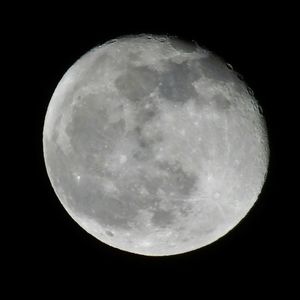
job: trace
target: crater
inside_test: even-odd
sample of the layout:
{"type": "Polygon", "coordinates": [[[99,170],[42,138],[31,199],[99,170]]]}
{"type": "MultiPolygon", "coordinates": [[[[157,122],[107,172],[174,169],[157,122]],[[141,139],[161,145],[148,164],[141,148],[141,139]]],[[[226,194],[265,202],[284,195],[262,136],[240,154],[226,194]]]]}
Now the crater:
{"type": "Polygon", "coordinates": [[[105,232],[108,236],[113,237],[114,235],[111,231],[107,230],[105,232]]]}
{"type": "Polygon", "coordinates": [[[119,76],[115,81],[115,85],[121,95],[123,95],[130,100],[137,102],[143,100],[147,96],[157,87],[158,83],[158,76],[157,72],[145,66],[132,67],[131,65],[127,71],[119,76]]]}

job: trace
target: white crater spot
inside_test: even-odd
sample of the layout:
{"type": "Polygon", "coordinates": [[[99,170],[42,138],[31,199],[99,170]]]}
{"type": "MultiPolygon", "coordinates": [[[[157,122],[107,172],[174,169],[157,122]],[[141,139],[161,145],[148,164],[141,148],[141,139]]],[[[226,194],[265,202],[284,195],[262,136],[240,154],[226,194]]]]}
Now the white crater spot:
{"type": "Polygon", "coordinates": [[[121,155],[120,158],[120,163],[123,164],[127,161],[127,156],[125,155],[121,155]]]}
{"type": "Polygon", "coordinates": [[[263,186],[267,172],[269,153],[265,122],[253,93],[238,77],[233,68],[211,52],[193,43],[184,42],[175,37],[139,35],[122,37],[93,49],[81,57],[65,74],[57,86],[49,104],[44,124],[43,139],[44,158],[51,183],[59,199],[72,218],[89,233],[104,243],[121,250],[144,255],[171,255],[191,251],[207,245],[222,237],[242,220],[257,200],[263,186]]]}

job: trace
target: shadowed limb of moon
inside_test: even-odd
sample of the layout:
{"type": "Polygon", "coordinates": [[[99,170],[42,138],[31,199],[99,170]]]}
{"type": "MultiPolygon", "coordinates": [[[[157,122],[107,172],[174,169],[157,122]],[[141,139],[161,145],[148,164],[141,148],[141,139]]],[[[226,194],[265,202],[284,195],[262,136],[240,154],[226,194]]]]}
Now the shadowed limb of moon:
{"type": "Polygon", "coordinates": [[[49,104],[44,124],[43,145],[46,167],[52,185],[63,206],[77,223],[102,242],[125,251],[146,255],[171,255],[191,251],[211,243],[224,235],[243,219],[258,198],[266,176],[269,156],[268,141],[263,117],[253,94],[237,76],[232,67],[210,52],[194,44],[172,37],[139,35],[123,37],[95,48],[83,56],[68,70],[59,83],[49,104]]]}

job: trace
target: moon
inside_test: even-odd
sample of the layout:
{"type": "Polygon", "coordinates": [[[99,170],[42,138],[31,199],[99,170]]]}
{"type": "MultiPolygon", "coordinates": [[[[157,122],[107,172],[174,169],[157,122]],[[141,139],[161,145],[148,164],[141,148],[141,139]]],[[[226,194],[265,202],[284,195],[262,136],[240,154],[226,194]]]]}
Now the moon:
{"type": "Polygon", "coordinates": [[[246,215],[257,200],[267,175],[269,152],[266,124],[260,107],[252,91],[239,77],[232,67],[215,54],[193,42],[184,41],[176,37],[152,35],[122,36],[94,48],[81,57],[69,68],[56,87],[48,107],[43,128],[43,149],[47,172],[55,192],[66,211],[80,226],[103,243],[127,252],[150,256],[161,256],[178,254],[195,250],[214,242],[234,228],[246,215]]]}

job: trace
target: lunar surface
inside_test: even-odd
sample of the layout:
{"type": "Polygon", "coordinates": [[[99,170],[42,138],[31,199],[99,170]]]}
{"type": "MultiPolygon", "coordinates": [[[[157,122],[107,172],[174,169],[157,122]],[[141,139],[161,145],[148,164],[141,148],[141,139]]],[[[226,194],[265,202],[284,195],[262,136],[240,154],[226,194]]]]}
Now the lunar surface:
{"type": "Polygon", "coordinates": [[[138,254],[154,256],[173,255],[198,249],[215,241],[227,233],[243,219],[259,197],[267,172],[269,152],[265,122],[260,108],[252,92],[238,76],[231,66],[208,50],[202,48],[193,42],[189,43],[174,37],[139,35],[121,37],[94,48],[79,59],[64,75],[54,92],[46,114],[43,135],[43,145],[46,167],[52,185],[63,206],[74,220],[89,233],[104,243],[119,249],[138,254]]]}

